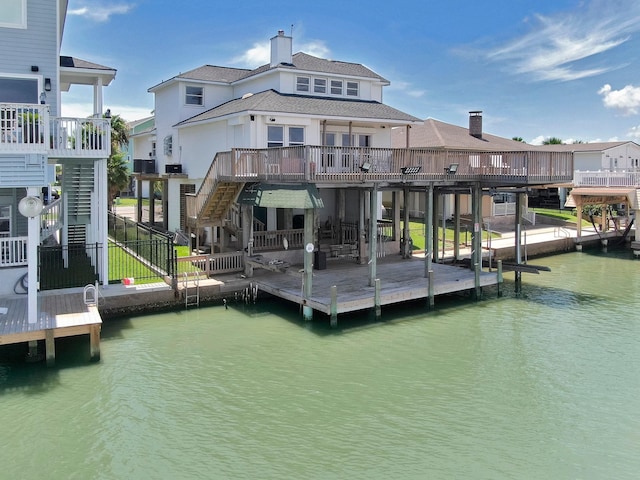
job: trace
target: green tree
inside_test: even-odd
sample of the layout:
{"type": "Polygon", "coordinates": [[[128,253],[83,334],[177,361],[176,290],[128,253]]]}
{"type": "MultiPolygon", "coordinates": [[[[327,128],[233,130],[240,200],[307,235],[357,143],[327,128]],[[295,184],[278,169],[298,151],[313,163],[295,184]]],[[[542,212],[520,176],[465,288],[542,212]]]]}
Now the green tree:
{"type": "Polygon", "coordinates": [[[549,138],[543,141],[542,144],[544,145],[548,145],[563,144],[563,142],[560,138],[556,137],[549,137],[549,138]]]}
{"type": "Polygon", "coordinates": [[[127,163],[125,159],[125,154],[122,152],[113,153],[108,157],[107,169],[108,193],[108,207],[110,211],[112,209],[113,201],[118,195],[120,191],[126,188],[129,184],[129,173],[127,163]]]}
{"type": "Polygon", "coordinates": [[[125,154],[122,150],[124,146],[128,144],[128,129],[125,121],[118,115],[113,115],[110,120],[111,128],[111,154],[108,159],[107,168],[108,194],[109,194],[108,203],[108,208],[112,210],[113,201],[120,191],[128,187],[129,183],[129,172],[125,154]]]}
{"type": "Polygon", "coordinates": [[[512,140],[519,142],[526,143],[522,137],[512,137],[512,140]]]}

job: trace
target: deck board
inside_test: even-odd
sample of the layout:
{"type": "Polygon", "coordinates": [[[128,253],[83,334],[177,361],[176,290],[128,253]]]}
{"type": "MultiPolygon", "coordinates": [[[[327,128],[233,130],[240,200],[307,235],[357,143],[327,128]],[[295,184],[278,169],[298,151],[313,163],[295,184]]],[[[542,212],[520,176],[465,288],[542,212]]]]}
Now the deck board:
{"type": "MultiPolygon", "coordinates": [[[[330,262],[326,270],[314,270],[312,281],[312,293],[306,304],[313,309],[327,314],[331,313],[331,286],[337,286],[337,313],[346,313],[375,307],[375,287],[369,285],[369,265],[359,265],[352,261],[342,262],[330,262]]],[[[425,264],[423,258],[402,259],[398,256],[388,256],[377,261],[376,278],[380,280],[380,306],[420,299],[429,299],[429,281],[425,274],[425,264]]],[[[297,303],[302,303],[303,276],[298,266],[292,266],[285,274],[256,268],[252,281],[256,283],[261,290],[281,298],[297,303]]],[[[432,266],[434,282],[434,296],[471,290],[475,288],[475,273],[471,270],[461,267],[434,263],[432,266]]],[[[498,274],[484,271],[480,275],[480,287],[498,284],[498,274]]]]}

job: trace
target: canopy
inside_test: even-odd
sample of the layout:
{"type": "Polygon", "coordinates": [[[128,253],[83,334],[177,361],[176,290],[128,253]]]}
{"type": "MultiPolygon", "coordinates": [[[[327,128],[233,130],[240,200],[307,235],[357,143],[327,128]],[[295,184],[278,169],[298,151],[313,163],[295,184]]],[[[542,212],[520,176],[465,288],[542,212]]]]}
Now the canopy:
{"type": "Polygon", "coordinates": [[[238,203],[248,205],[271,208],[289,208],[312,209],[319,209],[324,207],[323,201],[319,194],[317,187],[313,184],[289,185],[279,185],[259,183],[252,183],[246,185],[239,195],[238,199],[238,203]]]}

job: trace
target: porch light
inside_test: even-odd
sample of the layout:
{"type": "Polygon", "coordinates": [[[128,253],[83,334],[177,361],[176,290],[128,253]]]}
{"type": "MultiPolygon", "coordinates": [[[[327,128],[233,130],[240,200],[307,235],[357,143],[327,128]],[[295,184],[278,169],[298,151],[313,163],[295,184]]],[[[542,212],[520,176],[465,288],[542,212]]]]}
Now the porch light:
{"type": "Polygon", "coordinates": [[[371,163],[369,162],[365,162],[360,166],[360,170],[365,173],[370,171],[371,167],[371,163]]]}
{"type": "Polygon", "coordinates": [[[47,96],[45,92],[41,92],[40,97],[40,103],[44,105],[46,102],[46,100],[47,96]]]}
{"type": "Polygon", "coordinates": [[[445,167],[445,172],[450,175],[452,175],[456,173],[459,165],[458,163],[452,163],[454,164],[450,164],[449,167],[445,167]]]}
{"type": "Polygon", "coordinates": [[[417,174],[421,172],[421,166],[403,166],[405,167],[401,167],[401,173],[404,175],[410,175],[417,174]]]}
{"type": "Polygon", "coordinates": [[[45,91],[49,92],[52,89],[51,80],[50,78],[45,78],[44,81],[44,87],[45,91]]]}

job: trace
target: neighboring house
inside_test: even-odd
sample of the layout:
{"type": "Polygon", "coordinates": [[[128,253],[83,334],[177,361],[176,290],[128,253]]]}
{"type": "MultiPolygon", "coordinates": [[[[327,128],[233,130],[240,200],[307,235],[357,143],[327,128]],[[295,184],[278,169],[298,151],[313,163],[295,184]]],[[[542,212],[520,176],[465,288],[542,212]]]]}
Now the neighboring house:
{"type": "Polygon", "coordinates": [[[134,159],[134,170],[138,183],[161,183],[164,226],[170,230],[187,229],[197,246],[207,245],[214,251],[245,251],[251,259],[252,253],[269,251],[295,265],[304,260],[304,289],[311,288],[310,254],[324,251],[335,258],[354,257],[361,263],[369,263],[373,279],[376,256],[402,252],[403,257],[411,254],[407,216],[402,233],[398,199],[418,190],[439,196],[454,191],[458,197],[471,191],[474,223],[478,225],[482,191],[493,187],[538,185],[571,179],[571,154],[535,153],[525,144],[518,150],[484,143],[475,150],[432,148],[392,148],[393,127],[406,130],[420,127],[424,121],[384,104],[382,91],[390,82],[363,65],[314,57],[304,53],[292,54],[292,39],[281,31],[271,39],[271,63],[252,70],[205,65],[149,88],[155,99],[156,162],[142,170],[146,157],[134,159]],[[392,203],[390,219],[382,219],[381,199],[384,192],[390,192],[392,203]]]}
{"type": "Polygon", "coordinates": [[[30,322],[37,314],[37,290],[46,284],[55,285],[55,280],[63,276],[73,263],[70,246],[85,257],[93,270],[93,281],[107,282],[107,159],[110,153],[110,122],[102,116],[102,88],[114,80],[116,70],[71,57],[59,56],[67,8],[67,0],[11,0],[2,2],[0,14],[0,268],[2,275],[0,294],[13,293],[15,284],[24,278],[28,288],[30,322]],[[94,116],[90,118],[62,118],[60,114],[61,92],[69,90],[72,85],[93,85],[94,116]],[[43,207],[42,191],[55,181],[55,165],[61,165],[61,198],[43,207]],[[58,248],[49,251],[48,258],[57,266],[55,272],[38,257],[38,248],[45,242],[58,248]]]}
{"type": "MultiPolygon", "coordinates": [[[[153,172],[155,172],[156,149],[155,117],[151,116],[136,121],[128,122],[128,131],[129,141],[126,147],[126,153],[129,172],[143,172],[148,165],[152,165],[154,168],[153,172]],[[136,159],[136,163],[134,166],[134,159],[136,159]]],[[[136,183],[132,176],[128,194],[131,195],[137,194],[136,183]]],[[[149,196],[148,190],[142,193],[145,198],[149,196]]]]}

